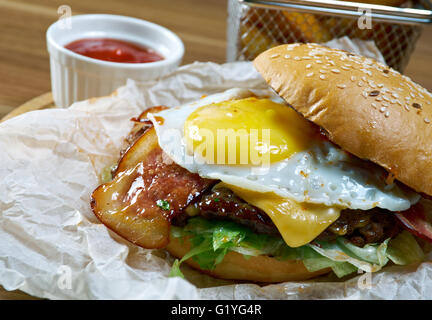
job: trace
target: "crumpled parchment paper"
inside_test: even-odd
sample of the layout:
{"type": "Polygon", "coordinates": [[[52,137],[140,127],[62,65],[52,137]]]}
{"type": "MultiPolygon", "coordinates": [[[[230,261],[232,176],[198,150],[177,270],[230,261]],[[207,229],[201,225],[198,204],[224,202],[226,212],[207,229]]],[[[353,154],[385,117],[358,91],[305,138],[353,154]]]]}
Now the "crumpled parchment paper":
{"type": "MultiPolygon", "coordinates": [[[[250,62],[238,62],[221,65],[210,63],[196,63],[182,67],[161,80],[141,84],[130,81],[112,96],[80,102],[67,109],[54,109],[30,112],[0,124],[0,283],[8,290],[19,289],[34,296],[53,299],[294,299],[432,299],[432,262],[426,262],[418,266],[390,267],[376,274],[363,274],[344,282],[326,276],[317,280],[261,286],[254,284],[237,284],[208,277],[185,266],[184,271],[187,280],[167,277],[173,259],[163,250],[148,250],[135,246],[110,231],[96,219],[90,208],[90,195],[99,184],[98,176],[102,168],[117,161],[121,145],[132,124],[129,120],[147,107],[155,105],[174,106],[235,87],[262,89],[268,88],[250,62]]],[[[345,48],[358,50],[361,46],[345,39],[345,48]]],[[[363,47],[365,55],[374,56],[370,45],[363,47]]]]}

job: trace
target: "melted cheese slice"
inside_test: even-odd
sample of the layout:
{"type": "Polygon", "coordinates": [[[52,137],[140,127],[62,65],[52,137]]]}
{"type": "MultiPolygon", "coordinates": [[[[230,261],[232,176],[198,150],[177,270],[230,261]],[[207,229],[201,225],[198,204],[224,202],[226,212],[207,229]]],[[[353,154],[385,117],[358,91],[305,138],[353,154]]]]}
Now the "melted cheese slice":
{"type": "Polygon", "coordinates": [[[229,188],[237,195],[247,202],[263,210],[271,219],[278,229],[287,245],[291,247],[298,247],[306,244],[312,241],[332,223],[338,219],[343,208],[339,207],[328,207],[320,204],[304,203],[299,203],[290,199],[284,198],[271,192],[264,193],[256,192],[221,183],[220,185],[229,188]]]}

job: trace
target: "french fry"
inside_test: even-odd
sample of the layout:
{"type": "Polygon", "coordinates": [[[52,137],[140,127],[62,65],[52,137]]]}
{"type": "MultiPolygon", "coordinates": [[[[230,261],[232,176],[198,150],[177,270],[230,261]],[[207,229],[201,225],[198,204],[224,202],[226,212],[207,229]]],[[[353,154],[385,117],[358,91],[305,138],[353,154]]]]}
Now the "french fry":
{"type": "Polygon", "coordinates": [[[295,32],[300,33],[302,38],[303,38],[304,42],[312,42],[319,43],[326,42],[332,39],[332,35],[324,25],[317,19],[315,15],[307,13],[301,13],[295,12],[283,11],[283,15],[284,15],[291,29],[295,32]]]}

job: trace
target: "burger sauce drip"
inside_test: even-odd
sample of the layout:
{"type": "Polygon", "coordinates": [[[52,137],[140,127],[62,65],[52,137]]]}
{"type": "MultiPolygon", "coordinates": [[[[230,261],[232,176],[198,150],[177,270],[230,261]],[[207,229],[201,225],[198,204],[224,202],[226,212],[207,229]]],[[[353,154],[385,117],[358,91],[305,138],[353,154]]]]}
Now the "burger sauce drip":
{"type": "Polygon", "coordinates": [[[121,63],[146,63],[159,61],[164,59],[163,57],[152,49],[125,41],[115,39],[101,38],[87,38],[74,41],[66,45],[65,48],[70,50],[76,53],[90,58],[107,61],[121,63]]]}
{"type": "MultiPolygon", "coordinates": [[[[139,123],[151,124],[151,121],[147,118],[148,113],[157,113],[164,110],[168,109],[168,107],[164,106],[155,106],[148,108],[144,111],[137,117],[132,118],[131,121],[139,123]]],[[[155,116],[156,121],[160,124],[162,124],[164,123],[164,119],[163,118],[159,116],[155,116]]]]}

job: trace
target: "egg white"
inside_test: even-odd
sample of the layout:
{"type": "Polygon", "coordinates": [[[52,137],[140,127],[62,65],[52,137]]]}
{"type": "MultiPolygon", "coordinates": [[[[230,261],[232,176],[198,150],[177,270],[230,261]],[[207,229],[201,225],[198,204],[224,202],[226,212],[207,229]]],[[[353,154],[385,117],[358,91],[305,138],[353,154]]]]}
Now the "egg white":
{"type": "Polygon", "coordinates": [[[165,153],[176,163],[191,172],[198,173],[201,177],[221,180],[226,183],[245,189],[261,192],[273,192],[281,196],[300,202],[316,203],[328,206],[340,206],[346,208],[367,210],[376,207],[396,211],[406,210],[420,199],[419,195],[410,191],[403,190],[395,183],[387,185],[383,179],[385,173],[383,169],[377,166],[349,155],[329,142],[323,141],[316,141],[310,149],[298,152],[289,158],[272,164],[267,168],[233,165],[207,164],[192,154],[188,154],[184,136],[184,124],[189,115],[199,107],[214,103],[254,96],[269,98],[278,103],[283,103],[282,99],[271,91],[259,92],[253,90],[237,89],[231,89],[224,92],[212,95],[195,102],[147,115],[154,125],[158,138],[159,144],[165,153]],[[155,115],[164,119],[162,124],[155,120],[155,115]]]}

